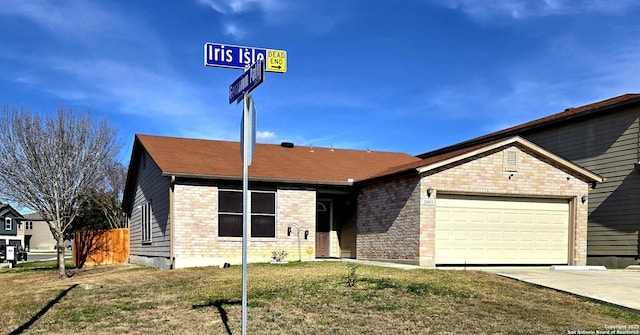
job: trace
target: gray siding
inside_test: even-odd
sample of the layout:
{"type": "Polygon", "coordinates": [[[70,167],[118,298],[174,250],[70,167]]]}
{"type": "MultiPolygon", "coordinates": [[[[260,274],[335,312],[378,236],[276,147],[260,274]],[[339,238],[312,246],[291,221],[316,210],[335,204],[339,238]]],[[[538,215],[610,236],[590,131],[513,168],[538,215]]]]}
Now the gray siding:
{"type": "Polygon", "coordinates": [[[149,257],[170,257],[170,230],[169,219],[170,207],[169,203],[170,181],[169,177],[163,177],[160,169],[157,165],[151,158],[146,151],[144,151],[137,167],[137,179],[135,183],[135,195],[130,216],[130,253],[135,259],[136,256],[149,257]],[[142,243],[142,237],[141,206],[149,201],[151,202],[152,236],[151,243],[142,243]]]}
{"type": "Polygon", "coordinates": [[[17,227],[20,220],[11,215],[8,215],[1,218],[0,219],[1,220],[0,225],[0,235],[5,235],[16,236],[17,234],[17,227]],[[9,230],[5,229],[5,219],[7,218],[11,218],[12,222],[11,227],[9,230]]]}
{"type": "Polygon", "coordinates": [[[640,159],[640,109],[635,108],[614,112],[605,112],[598,116],[574,121],[564,125],[522,134],[527,139],[606,178],[605,182],[597,185],[589,194],[589,216],[587,252],[589,256],[639,256],[640,204],[640,172],[634,166],[640,159]]]}

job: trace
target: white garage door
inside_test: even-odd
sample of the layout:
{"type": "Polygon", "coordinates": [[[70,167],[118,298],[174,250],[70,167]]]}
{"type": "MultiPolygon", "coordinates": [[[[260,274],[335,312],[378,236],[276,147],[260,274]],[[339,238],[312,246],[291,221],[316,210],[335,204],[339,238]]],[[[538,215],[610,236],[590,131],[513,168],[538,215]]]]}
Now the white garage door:
{"type": "Polygon", "coordinates": [[[568,254],[569,202],[564,200],[484,197],[471,196],[439,196],[437,200],[436,215],[436,264],[567,264],[568,254]]]}

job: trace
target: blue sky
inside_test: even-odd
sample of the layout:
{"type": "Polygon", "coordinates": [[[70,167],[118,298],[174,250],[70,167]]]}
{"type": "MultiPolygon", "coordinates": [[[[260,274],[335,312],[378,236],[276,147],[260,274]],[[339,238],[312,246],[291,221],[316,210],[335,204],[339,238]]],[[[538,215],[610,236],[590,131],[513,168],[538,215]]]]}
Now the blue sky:
{"type": "Polygon", "coordinates": [[[293,142],[297,145],[394,151],[418,154],[587,103],[640,90],[640,2],[631,0],[510,0],[385,0],[275,0],[93,1],[3,0],[0,10],[0,104],[51,113],[61,106],[75,110],[89,110],[118,128],[123,146],[122,161],[128,161],[134,133],[239,141],[241,105],[228,105],[228,88],[242,70],[204,67],[203,44],[208,42],[287,50],[288,70],[285,74],[267,73],[264,83],[252,92],[258,111],[258,143],[293,142]]]}

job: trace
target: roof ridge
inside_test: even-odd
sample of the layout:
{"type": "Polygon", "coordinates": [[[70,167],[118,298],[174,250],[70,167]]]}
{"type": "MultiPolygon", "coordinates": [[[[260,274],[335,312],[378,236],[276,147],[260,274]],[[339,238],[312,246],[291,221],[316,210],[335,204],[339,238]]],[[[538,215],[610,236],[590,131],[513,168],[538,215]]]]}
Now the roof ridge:
{"type": "MultiPolygon", "coordinates": [[[[401,154],[406,154],[405,152],[395,151],[371,150],[370,148],[364,149],[345,148],[341,148],[333,146],[329,147],[321,146],[317,146],[310,144],[301,144],[299,145],[294,142],[283,141],[280,143],[256,143],[256,146],[270,146],[281,147],[283,143],[288,142],[294,144],[294,148],[285,148],[289,149],[310,148],[314,150],[320,149],[320,150],[324,149],[332,151],[342,151],[365,152],[378,153],[401,154]]],[[[136,133],[135,136],[138,137],[157,138],[181,140],[191,141],[214,142],[234,144],[240,144],[239,141],[216,139],[195,138],[175,136],[153,135],[136,133]]]]}
{"type": "Polygon", "coordinates": [[[564,111],[552,114],[503,129],[444,147],[417,155],[420,158],[426,158],[438,155],[442,153],[472,145],[478,144],[493,140],[515,135],[527,130],[532,127],[541,127],[551,123],[581,116],[615,107],[620,104],[625,104],[640,101],[640,93],[627,93],[618,96],[594,102],[578,107],[567,107],[564,111]]]}

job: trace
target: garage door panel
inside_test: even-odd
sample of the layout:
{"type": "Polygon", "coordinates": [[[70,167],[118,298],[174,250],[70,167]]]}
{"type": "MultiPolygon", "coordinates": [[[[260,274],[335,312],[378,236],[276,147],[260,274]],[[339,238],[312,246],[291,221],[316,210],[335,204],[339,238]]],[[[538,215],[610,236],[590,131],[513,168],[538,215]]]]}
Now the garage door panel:
{"type": "Polygon", "coordinates": [[[471,234],[471,239],[475,241],[481,241],[486,239],[486,235],[485,232],[481,231],[472,231],[471,234]]]}
{"type": "Polygon", "coordinates": [[[567,200],[497,198],[493,197],[451,196],[441,195],[438,200],[436,210],[436,264],[561,264],[567,262],[568,249],[569,205],[567,200]]]}

